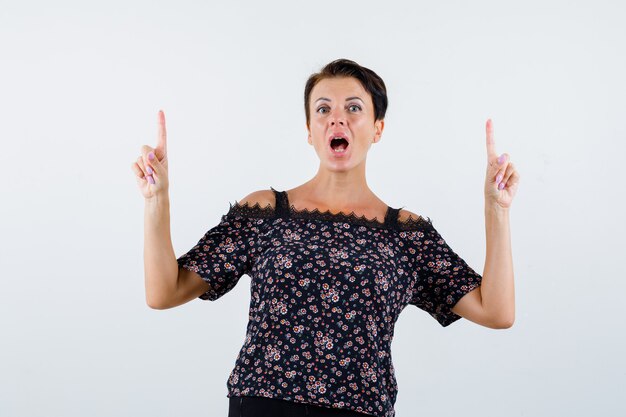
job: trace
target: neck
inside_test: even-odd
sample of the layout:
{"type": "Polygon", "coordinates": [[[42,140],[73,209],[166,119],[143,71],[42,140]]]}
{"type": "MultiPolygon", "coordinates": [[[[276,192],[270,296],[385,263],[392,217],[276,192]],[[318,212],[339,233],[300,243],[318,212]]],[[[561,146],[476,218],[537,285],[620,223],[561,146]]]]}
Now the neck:
{"type": "Polygon", "coordinates": [[[310,180],[303,184],[303,188],[306,192],[309,199],[316,201],[321,201],[332,207],[345,207],[365,205],[370,204],[373,199],[377,199],[369,187],[366,180],[365,173],[365,161],[353,169],[345,171],[333,171],[320,165],[317,174],[310,180]]]}

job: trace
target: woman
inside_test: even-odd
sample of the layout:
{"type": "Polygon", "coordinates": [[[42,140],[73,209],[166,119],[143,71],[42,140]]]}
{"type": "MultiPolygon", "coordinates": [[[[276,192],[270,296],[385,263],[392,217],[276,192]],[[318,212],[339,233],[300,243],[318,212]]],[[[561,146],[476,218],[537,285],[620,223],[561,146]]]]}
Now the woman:
{"type": "Polygon", "coordinates": [[[426,311],[444,327],[463,317],[489,328],[509,328],[514,322],[514,288],[508,212],[520,179],[507,154],[496,155],[491,120],[487,120],[487,172],[485,186],[487,253],[482,277],[450,248],[428,219],[407,210],[389,207],[369,189],[365,176],[366,157],[372,144],[379,141],[383,132],[387,98],[385,84],[377,74],[345,58],[331,62],[307,81],[304,96],[308,141],[321,160],[317,174],[306,183],[286,191],[271,189],[255,191],[233,205],[187,254],[175,259],[169,232],[169,208],[166,139],[164,115],[159,111],[159,136],[157,148],[143,146],[142,155],[133,166],[146,202],[145,239],[146,294],[148,306],[159,309],[172,308],[196,298],[216,300],[233,288],[244,273],[251,277],[250,319],[245,341],[228,380],[229,416],[394,416],[397,387],[390,352],[394,325],[402,309],[410,303],[426,311]]]}

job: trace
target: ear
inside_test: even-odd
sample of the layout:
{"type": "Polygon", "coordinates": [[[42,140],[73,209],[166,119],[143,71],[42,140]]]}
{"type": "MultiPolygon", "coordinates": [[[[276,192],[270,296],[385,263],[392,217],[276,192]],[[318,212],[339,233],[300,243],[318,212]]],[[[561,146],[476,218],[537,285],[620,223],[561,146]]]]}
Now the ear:
{"type": "Polygon", "coordinates": [[[312,145],[312,141],[311,132],[308,124],[306,125],[307,133],[307,142],[311,145],[312,145]]]}
{"type": "Polygon", "coordinates": [[[378,143],[376,142],[380,141],[381,136],[384,129],[384,120],[377,120],[374,125],[375,129],[375,134],[373,143],[378,143]]]}

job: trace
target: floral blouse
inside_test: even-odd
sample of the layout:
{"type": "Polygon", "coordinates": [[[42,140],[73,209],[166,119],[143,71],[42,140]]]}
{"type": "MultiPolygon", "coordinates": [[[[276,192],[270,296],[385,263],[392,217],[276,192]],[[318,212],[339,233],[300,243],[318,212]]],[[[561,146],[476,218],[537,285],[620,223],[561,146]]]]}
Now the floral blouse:
{"type": "Polygon", "coordinates": [[[333,408],[341,408],[381,417],[394,417],[397,386],[390,352],[395,322],[406,305],[411,304],[427,312],[444,327],[461,318],[450,310],[460,298],[480,285],[482,277],[454,252],[428,220],[421,217],[401,222],[397,219],[400,209],[388,207],[384,222],[351,214],[298,210],[289,203],[286,192],[273,189],[277,204],[264,206],[234,203],[217,225],[206,232],[194,247],[178,259],[178,266],[195,272],[211,286],[199,299],[216,300],[230,291],[244,273],[251,278],[249,319],[245,340],[227,382],[228,396],[261,396],[333,408]]]}

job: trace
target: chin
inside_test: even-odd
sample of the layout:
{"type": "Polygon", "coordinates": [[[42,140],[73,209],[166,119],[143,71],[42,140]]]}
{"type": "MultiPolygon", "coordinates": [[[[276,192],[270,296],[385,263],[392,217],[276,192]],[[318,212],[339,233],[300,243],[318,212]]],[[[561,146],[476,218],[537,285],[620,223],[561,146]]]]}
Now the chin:
{"type": "Polygon", "coordinates": [[[359,163],[351,158],[343,161],[334,161],[326,159],[323,163],[324,167],[329,171],[336,172],[347,172],[352,170],[358,167],[364,160],[359,163]]]}

